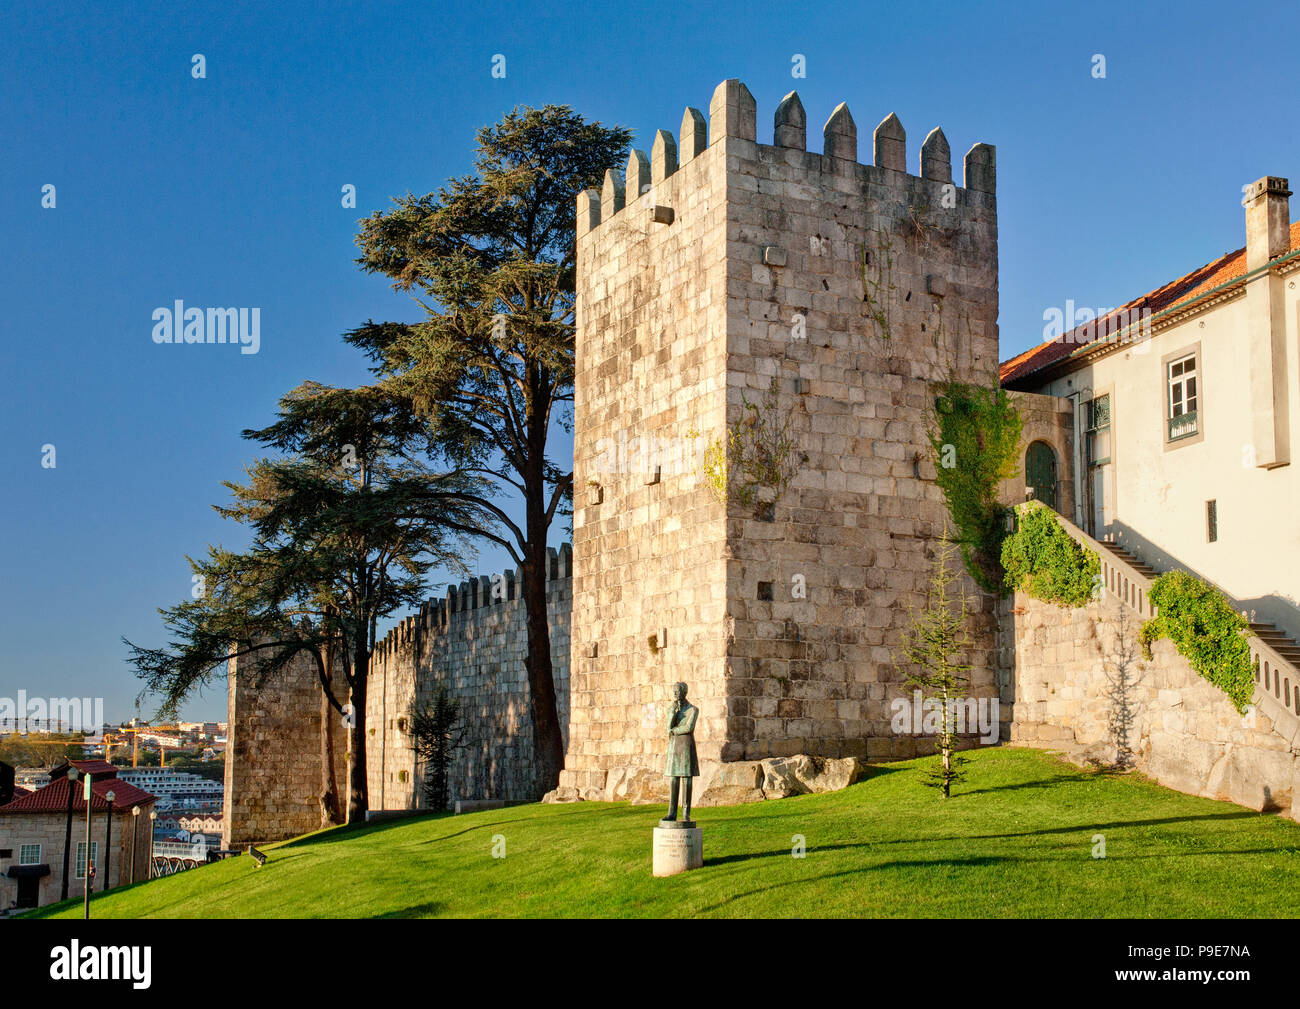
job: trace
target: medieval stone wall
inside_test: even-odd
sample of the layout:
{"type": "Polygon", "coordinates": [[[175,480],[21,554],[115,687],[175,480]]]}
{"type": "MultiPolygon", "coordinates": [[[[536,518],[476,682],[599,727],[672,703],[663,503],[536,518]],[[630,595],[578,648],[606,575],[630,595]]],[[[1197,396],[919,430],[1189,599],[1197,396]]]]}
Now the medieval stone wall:
{"type": "MultiPolygon", "coordinates": [[[[279,672],[260,681],[256,657],[232,658],[228,664],[228,733],[225,765],[223,847],[228,848],[279,840],[321,828],[322,761],[321,732],[324,698],[314,660],[301,654],[279,672]]],[[[335,788],[341,802],[346,794],[347,762],[347,733],[337,713],[330,709],[335,788]]],[[[332,690],[341,703],[346,702],[348,692],[340,670],[336,672],[332,690]]]]}
{"type": "MultiPolygon", "coordinates": [[[[367,701],[368,784],[371,810],[413,809],[426,807],[420,786],[425,767],[416,761],[409,724],[412,703],[426,704],[441,685],[461,704],[463,739],[449,773],[451,799],[489,798],[536,801],[543,791],[534,776],[531,703],[526,670],[526,615],[516,574],[512,570],[489,579],[486,575],[451,590],[446,599],[427,602],[419,615],[401,622],[376,650],[367,701]]],[[[547,594],[552,663],[561,727],[569,726],[569,676],[572,549],[567,545],[549,552],[547,594]]]]}
{"type": "MultiPolygon", "coordinates": [[[[806,110],[793,92],[775,107],[771,144],[758,142],[756,101],[734,79],[717,87],[707,113],[688,107],[677,136],[665,131],[577,201],[577,254],[573,550],[553,554],[547,580],[552,659],[567,753],[560,798],[658,797],[672,684],[685,680],[701,713],[695,734],[707,785],[729,802],[762,795],[756,761],[787,756],[901,758],[930,752],[934,740],[893,731],[892,700],[909,696],[896,662],[903,632],[930,582],[936,542],[948,520],[927,440],[935,380],[996,386],[998,286],[995,150],[977,143],[965,156],[959,185],[943,131],[929,132],[909,175],[906,131],[892,114],[873,131],[871,164],[860,163],[858,127],[843,103],[825,121],[821,154],[808,150],[806,110]],[[719,464],[733,438],[763,464],[751,471],[719,464]]],[[[971,694],[1002,699],[1003,737],[1103,761],[1114,760],[1119,717],[1138,766],[1172,787],[1270,809],[1291,803],[1297,754],[1268,724],[1248,724],[1164,642],[1149,664],[1131,660],[1138,621],[1113,599],[1067,612],[1020,595],[1000,606],[964,575],[974,633],[971,694]],[[1137,676],[1117,716],[1113,676],[1121,661],[1137,676]]],[[[365,717],[371,809],[418,809],[424,802],[407,719],[442,684],[462,703],[465,742],[450,773],[453,798],[536,799],[523,609],[513,572],[461,584],[392,630],[375,654],[365,717]]],[[[318,825],[320,694],[307,664],[258,689],[232,669],[226,843],[289,837],[318,825]]],[[[1074,424],[1068,400],[1016,393],[1025,424],[1022,447],[1042,439],[1058,454],[1058,510],[1074,513],[1074,424]]],[[[1024,473],[1003,485],[1004,501],[1024,500],[1024,473]]]]}
{"type": "Polygon", "coordinates": [[[720,759],[726,722],[725,643],[725,512],[699,480],[696,462],[709,436],[722,428],[726,414],[726,153],[722,145],[706,146],[704,116],[688,108],[679,141],[660,130],[650,159],[636,151],[629,160],[629,175],[610,172],[602,193],[579,197],[574,480],[574,618],[572,724],[562,783],[582,789],[603,790],[607,768],[653,762],[663,751],[663,721],[673,682],[686,681],[702,716],[696,734],[701,760],[720,759]],[[655,206],[673,210],[673,224],[655,223],[655,206]]]}
{"type": "MultiPolygon", "coordinates": [[[[533,770],[529,691],[524,663],[526,643],[525,615],[516,571],[509,571],[451,587],[445,598],[428,600],[417,614],[403,620],[377,645],[368,682],[366,719],[369,801],[371,810],[405,810],[425,807],[419,786],[424,768],[416,762],[408,723],[412,702],[429,700],[440,684],[462,705],[463,744],[449,773],[452,798],[538,799],[542,793],[533,770]]],[[[320,828],[322,694],[313,662],[304,656],[258,686],[255,663],[232,660],[228,683],[228,753],[225,789],[226,813],[223,846],[241,846],[291,837],[320,828]]],[[[561,726],[569,724],[569,672],[572,551],[568,545],[549,551],[547,593],[553,668],[561,726]]],[[[336,787],[341,797],[346,795],[347,732],[338,713],[331,710],[336,787]]],[[[334,690],[341,701],[348,699],[341,671],[336,669],[334,690]]]]}
{"type": "Polygon", "coordinates": [[[1023,426],[1017,461],[1018,473],[1002,483],[999,495],[1001,500],[1012,505],[1026,501],[1026,452],[1033,442],[1042,442],[1050,446],[1055,455],[1057,472],[1055,510],[1073,521],[1076,517],[1075,441],[1073,405],[1068,398],[1042,394],[1013,391],[1007,393],[1021,415],[1023,426]]]}
{"type": "Polygon", "coordinates": [[[1152,660],[1143,659],[1137,637],[1142,618],[1107,590],[1102,599],[1080,608],[1064,608],[1018,593],[1002,603],[1000,613],[1008,667],[1005,714],[1010,717],[1010,740],[1017,744],[1061,751],[1075,762],[1111,766],[1126,749],[1133,765],[1164,785],[1187,793],[1232,801],[1253,809],[1300,813],[1300,803],[1294,802],[1300,783],[1300,751],[1274,728],[1263,710],[1240,715],[1224,693],[1197,674],[1168,639],[1152,643],[1152,660]]]}

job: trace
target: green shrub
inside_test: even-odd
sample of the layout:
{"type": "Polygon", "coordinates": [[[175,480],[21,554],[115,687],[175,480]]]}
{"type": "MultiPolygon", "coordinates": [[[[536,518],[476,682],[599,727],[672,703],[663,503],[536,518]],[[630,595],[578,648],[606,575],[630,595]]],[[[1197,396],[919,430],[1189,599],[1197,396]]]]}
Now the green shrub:
{"type": "Polygon", "coordinates": [[[1234,610],[1229,600],[1219,589],[1184,571],[1172,571],[1159,576],[1150,587],[1149,601],[1158,608],[1158,615],[1141,626],[1140,638],[1144,654],[1151,659],[1150,643],[1160,638],[1168,637],[1197,673],[1226,693],[1240,713],[1249,705],[1254,689],[1254,668],[1247,639],[1249,633],[1247,620],[1234,610]]]}
{"type": "Polygon", "coordinates": [[[1004,574],[1000,560],[1008,509],[997,500],[1000,482],[1017,474],[1018,448],[1023,421],[1013,402],[1004,390],[949,381],[934,386],[935,398],[929,433],[936,469],[936,482],[944,494],[966,568],[981,588],[998,595],[1004,595],[1004,574]]]}
{"type": "Polygon", "coordinates": [[[1038,599],[1066,607],[1084,606],[1094,595],[1100,571],[1100,559],[1094,552],[1083,547],[1063,529],[1051,508],[1032,502],[1019,511],[1017,529],[1002,542],[1001,558],[1008,590],[1022,590],[1038,599]]]}

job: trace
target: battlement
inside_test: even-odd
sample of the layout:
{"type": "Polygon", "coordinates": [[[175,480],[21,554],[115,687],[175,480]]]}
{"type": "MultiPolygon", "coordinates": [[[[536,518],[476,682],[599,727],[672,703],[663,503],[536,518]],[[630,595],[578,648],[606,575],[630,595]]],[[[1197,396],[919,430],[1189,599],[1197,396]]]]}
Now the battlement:
{"type": "MultiPolygon", "coordinates": [[[[418,636],[448,632],[467,612],[518,600],[520,596],[521,577],[518,569],[508,569],[492,576],[482,575],[449,587],[444,598],[431,597],[422,604],[418,614],[407,617],[390,630],[376,647],[376,658],[384,659],[409,646],[418,636]]],[[[547,547],[547,603],[554,601],[562,590],[561,583],[572,578],[572,547],[563,543],[559,550],[547,547]]]]}
{"type": "MultiPolygon", "coordinates": [[[[932,130],[909,161],[906,132],[895,114],[882,120],[870,142],[875,164],[860,164],[858,127],[846,102],[828,112],[820,152],[808,151],[808,113],[793,91],[774,107],[772,144],[758,143],[756,102],[742,82],[728,79],[716,88],[707,113],[687,108],[681,134],[656,133],[650,154],[632,150],[624,169],[578,197],[573,484],[596,490],[574,506],[572,725],[562,786],[600,791],[608,774],[662,765],[664,742],[658,717],[675,681],[687,681],[700,715],[699,758],[723,762],[807,753],[824,756],[911,756],[916,746],[892,732],[888,709],[897,676],[891,652],[929,581],[931,542],[948,517],[931,465],[927,415],[933,382],[951,379],[994,387],[997,369],[997,227],[995,150],[978,143],[965,155],[963,186],[954,182],[951,149],[941,129],[932,130]],[[716,463],[725,446],[753,444],[760,418],[781,465],[761,474],[716,463]],[[662,446],[679,446],[700,464],[655,466],[643,461],[662,446]],[[638,442],[648,452],[616,451],[638,442]]],[[[993,689],[987,655],[974,658],[976,693],[993,689]]]]}
{"type": "Polygon", "coordinates": [[[668,130],[657,130],[648,158],[643,150],[632,149],[624,172],[608,169],[601,189],[588,189],[577,196],[577,234],[579,238],[617,218],[642,213],[654,224],[672,224],[681,208],[660,200],[659,188],[682,168],[725,139],[754,143],[758,149],[786,151],[786,163],[823,175],[855,177],[863,183],[904,189],[918,181],[953,188],[954,205],[991,205],[996,191],[996,150],[988,143],[974,144],[963,158],[963,186],[954,186],[950,147],[941,129],[935,126],[920,147],[917,176],[906,174],[906,130],[893,112],[882,120],[873,133],[873,164],[858,163],[858,128],[845,101],[836,106],[823,126],[823,154],[807,151],[807,114],[795,90],[783,98],[774,111],[772,145],[757,142],[757,104],[747,87],[736,78],[718,84],[710,102],[708,122],[698,108],[686,107],[680,129],[680,144],[668,130]]]}

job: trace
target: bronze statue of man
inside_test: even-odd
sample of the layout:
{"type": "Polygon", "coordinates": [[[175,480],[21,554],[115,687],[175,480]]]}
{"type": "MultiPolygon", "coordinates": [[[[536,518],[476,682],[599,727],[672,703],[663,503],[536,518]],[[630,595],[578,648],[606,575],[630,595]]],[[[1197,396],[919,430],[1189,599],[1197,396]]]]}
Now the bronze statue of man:
{"type": "Polygon", "coordinates": [[[674,701],[668,722],[669,738],[665,769],[665,776],[671,780],[670,801],[670,811],[664,821],[673,822],[677,820],[680,784],[684,781],[684,822],[690,823],[693,778],[700,773],[693,732],[698,716],[698,708],[686,702],[687,685],[681,681],[674,685],[674,701]]]}

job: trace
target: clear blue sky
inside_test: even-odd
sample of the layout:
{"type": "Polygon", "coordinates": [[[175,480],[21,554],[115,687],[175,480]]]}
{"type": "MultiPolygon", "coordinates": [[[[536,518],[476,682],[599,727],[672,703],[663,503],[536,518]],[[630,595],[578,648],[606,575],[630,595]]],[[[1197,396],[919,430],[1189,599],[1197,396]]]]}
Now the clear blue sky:
{"type": "MultiPolygon", "coordinates": [[[[1039,340],[1048,306],[1117,304],[1244,243],[1240,186],[1264,174],[1300,177],[1300,136],[1286,96],[1299,14],[1280,6],[1254,16],[1221,5],[1105,3],[997,8],[986,4],[881,5],[708,2],[674,14],[669,5],[615,3],[538,12],[536,4],[194,4],[171,0],[72,13],[9,3],[0,17],[7,52],[0,66],[0,197],[4,288],[3,395],[0,399],[0,529],[0,695],[104,695],[111,721],[132,715],[137,687],[119,638],[161,643],[156,609],[190,590],[184,554],[245,541],[209,509],[255,453],[238,431],[268,422],[278,396],[304,379],[355,384],[367,373],[339,334],[368,318],[418,318],[412,303],[354,266],[354,222],[405,191],[426,192],[469,167],[474,131],[517,104],[569,103],[587,117],[631,126],[645,149],[656,128],[677,129],[686,104],[706,109],[714,86],[727,76],[743,79],[757,99],[761,141],[770,142],[772,109],[793,86],[810,114],[810,141],[838,101],[848,101],[866,153],[874,125],[893,110],[909,132],[909,167],[932,126],[943,126],[956,160],[977,140],[998,146],[1003,359],[1039,340]],[[155,346],[150,313],[178,298],[193,306],[260,307],[261,352],[242,356],[234,347],[155,346]],[[340,207],[342,185],[356,185],[357,209],[340,207]],[[206,56],[206,80],[191,77],[192,54],[206,56]],[[56,469],[41,468],[42,445],[56,445],[56,469]],[[57,208],[41,209],[43,185],[56,185],[57,208]],[[807,79],[791,79],[793,55],[806,57],[807,79]],[[1106,56],[1106,79],[1092,77],[1093,54],[1106,56]],[[506,78],[491,77],[492,57],[506,56],[506,78]]],[[[189,706],[190,717],[225,715],[224,684],[189,706]]],[[[498,550],[483,549],[482,571],[506,565],[498,550]]]]}

